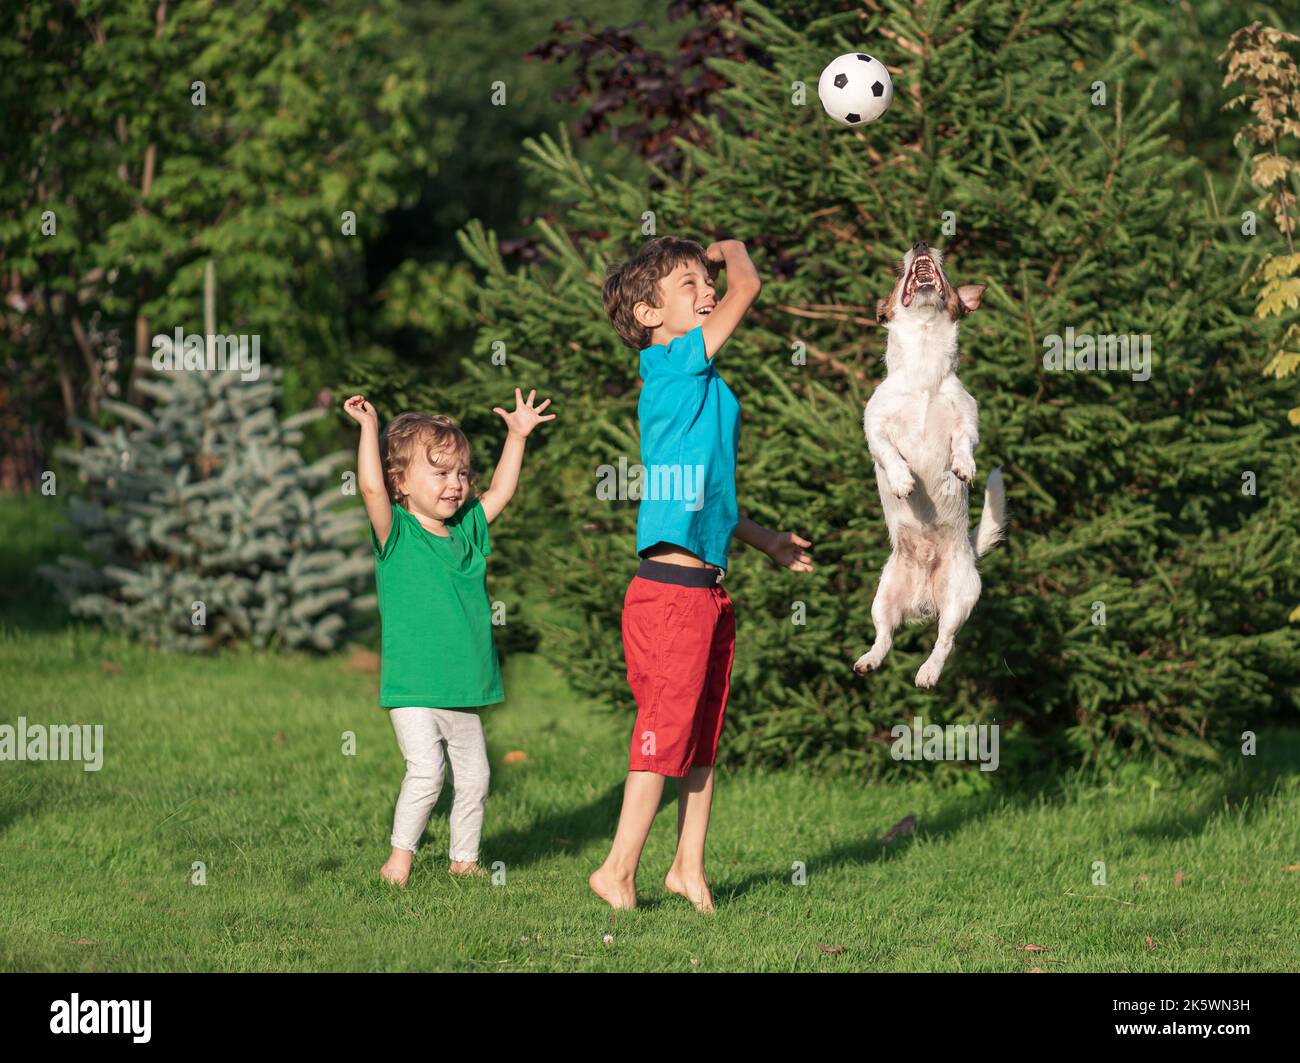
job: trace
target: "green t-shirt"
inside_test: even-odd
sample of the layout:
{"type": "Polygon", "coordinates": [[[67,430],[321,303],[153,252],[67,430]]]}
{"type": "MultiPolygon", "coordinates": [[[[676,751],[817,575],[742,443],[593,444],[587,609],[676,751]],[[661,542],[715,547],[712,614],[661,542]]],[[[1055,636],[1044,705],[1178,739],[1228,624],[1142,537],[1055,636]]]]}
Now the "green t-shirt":
{"type": "Polygon", "coordinates": [[[491,552],[487,522],[480,500],[472,499],[447,521],[448,537],[431,534],[401,505],[392,505],[392,527],[382,548],[371,528],[381,622],[381,678],[379,704],[384,707],[421,706],[440,708],[476,707],[504,700],[486,584],[486,557],[491,552]]]}

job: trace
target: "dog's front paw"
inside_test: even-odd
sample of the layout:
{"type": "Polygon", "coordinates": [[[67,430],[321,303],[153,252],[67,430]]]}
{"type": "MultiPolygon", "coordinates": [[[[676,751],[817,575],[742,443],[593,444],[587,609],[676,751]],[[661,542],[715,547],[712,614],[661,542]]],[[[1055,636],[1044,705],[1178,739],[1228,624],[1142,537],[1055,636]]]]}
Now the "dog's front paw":
{"type": "Polygon", "coordinates": [[[904,466],[889,474],[892,493],[899,499],[907,498],[914,491],[915,483],[914,478],[908,469],[904,466]]]}
{"type": "Polygon", "coordinates": [[[953,458],[951,468],[955,476],[968,484],[974,481],[976,473],[976,466],[972,457],[965,455],[958,455],[953,458]]]}
{"type": "Polygon", "coordinates": [[[943,665],[927,660],[922,666],[916,675],[915,684],[918,688],[929,689],[935,685],[939,678],[943,665]]]}
{"type": "Polygon", "coordinates": [[[855,663],[853,667],[855,672],[859,674],[866,674],[876,670],[880,666],[883,655],[877,655],[871,651],[862,655],[855,663]]]}

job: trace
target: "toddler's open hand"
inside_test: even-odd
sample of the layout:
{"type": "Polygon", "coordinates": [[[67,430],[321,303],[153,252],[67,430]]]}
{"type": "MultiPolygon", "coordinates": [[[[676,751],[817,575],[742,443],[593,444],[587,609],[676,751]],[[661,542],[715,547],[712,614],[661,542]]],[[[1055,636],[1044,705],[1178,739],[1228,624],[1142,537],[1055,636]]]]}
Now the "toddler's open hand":
{"type": "Polygon", "coordinates": [[[533,407],[536,389],[530,390],[526,401],[523,397],[520,388],[515,388],[516,406],[515,411],[507,413],[504,409],[497,407],[492,410],[504,419],[510,432],[521,437],[527,437],[538,424],[556,418],[555,414],[541,416],[542,412],[550,403],[550,399],[544,400],[540,405],[533,407]]]}
{"type": "Polygon", "coordinates": [[[377,414],[374,407],[361,395],[355,395],[345,401],[343,405],[344,411],[362,426],[370,424],[377,427],[378,423],[377,414]]]}
{"type": "Polygon", "coordinates": [[[791,532],[783,532],[774,534],[772,544],[767,551],[769,557],[780,566],[794,571],[811,572],[813,568],[811,556],[803,552],[804,548],[811,547],[811,542],[791,532]]]}

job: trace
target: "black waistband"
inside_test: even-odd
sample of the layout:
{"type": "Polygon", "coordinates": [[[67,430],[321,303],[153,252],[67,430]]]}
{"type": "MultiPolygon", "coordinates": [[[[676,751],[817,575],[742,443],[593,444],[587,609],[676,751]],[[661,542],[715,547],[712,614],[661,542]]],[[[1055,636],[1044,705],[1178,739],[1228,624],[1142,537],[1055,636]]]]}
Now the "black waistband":
{"type": "Polygon", "coordinates": [[[711,588],[720,586],[725,570],[711,567],[703,568],[671,564],[642,558],[636,575],[642,578],[658,582],[688,587],[711,588]]]}

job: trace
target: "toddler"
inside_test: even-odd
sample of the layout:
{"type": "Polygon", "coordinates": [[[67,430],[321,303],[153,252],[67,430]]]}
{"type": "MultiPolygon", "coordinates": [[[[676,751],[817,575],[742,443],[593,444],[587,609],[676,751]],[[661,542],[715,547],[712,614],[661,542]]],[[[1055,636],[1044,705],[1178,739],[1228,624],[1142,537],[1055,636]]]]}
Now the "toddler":
{"type": "Polygon", "coordinates": [[[478,709],[504,700],[486,585],[486,557],[491,553],[488,526],[509,502],[516,489],[527,437],[538,424],[556,417],[542,414],[551,400],[534,407],[535,390],[525,399],[516,388],[516,410],[493,409],[505,420],[509,432],[489,488],[477,497],[471,490],[471,457],[467,438],[450,417],[405,412],[388,423],[381,442],[375,409],[360,394],[347,399],[343,408],[360,426],[358,484],[371,526],[381,624],[381,680],[379,704],[387,709],[407,768],[395,809],[390,854],[380,873],[385,881],[405,888],[417,845],[441,791],[445,769],[443,745],[453,773],[454,797],[450,820],[450,873],[485,875],[477,860],[490,771],[478,709]]]}

